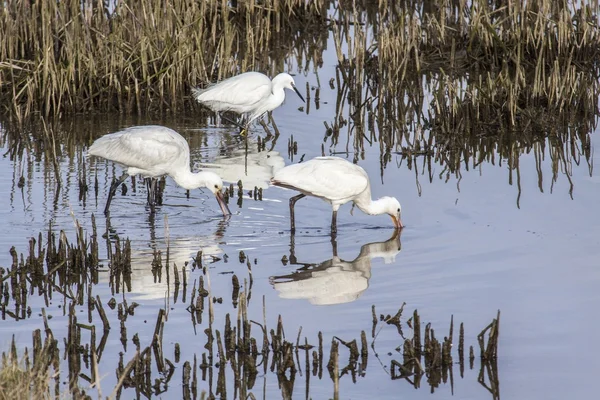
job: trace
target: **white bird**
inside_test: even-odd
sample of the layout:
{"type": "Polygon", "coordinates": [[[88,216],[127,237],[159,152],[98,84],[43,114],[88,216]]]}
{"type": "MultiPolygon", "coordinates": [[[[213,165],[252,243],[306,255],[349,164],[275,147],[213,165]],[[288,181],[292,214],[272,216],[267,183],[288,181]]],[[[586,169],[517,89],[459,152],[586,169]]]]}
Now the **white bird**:
{"type": "Polygon", "coordinates": [[[351,201],[362,211],[369,215],[378,215],[386,213],[391,216],[396,229],[402,228],[401,215],[401,206],[396,198],[386,196],[376,200],[372,200],[369,178],[365,170],[359,166],[339,157],[316,157],[306,162],[290,165],[277,171],[271,181],[273,185],[296,190],[302,193],[291,198],[289,202],[292,234],[295,230],[294,209],[295,202],[306,196],[318,197],[331,204],[333,209],[331,228],[332,235],[337,232],[337,211],[341,205],[351,201]]]}
{"type": "Polygon", "coordinates": [[[288,275],[272,276],[268,280],[278,292],[281,298],[292,299],[308,299],[311,304],[322,305],[340,304],[354,301],[368,288],[371,275],[372,260],[376,258],[383,258],[384,264],[389,264],[395,261],[396,255],[401,251],[400,230],[395,230],[391,238],[384,242],[376,242],[364,244],[360,249],[360,253],[353,261],[345,261],[338,257],[336,244],[333,240],[333,258],[317,264],[296,263],[292,240],[290,262],[303,266],[288,275]]]}
{"type": "Polygon", "coordinates": [[[169,128],[162,126],[135,126],[99,138],[88,148],[88,154],[104,158],[125,166],[125,173],[116,181],[111,186],[104,213],[108,214],[111,201],[117,189],[125,180],[129,176],[140,175],[146,178],[150,178],[149,199],[152,212],[154,208],[153,194],[156,184],[157,178],[168,174],[181,187],[189,190],[204,187],[208,188],[215,196],[225,216],[231,214],[221,192],[223,185],[221,178],[213,172],[205,171],[195,173],[190,171],[190,152],[188,143],[180,134],[169,128]]]}
{"type": "Polygon", "coordinates": [[[192,88],[193,95],[196,100],[216,112],[222,112],[231,111],[244,116],[246,128],[254,120],[265,113],[273,110],[281,105],[285,98],[285,88],[294,90],[301,99],[305,101],[295,85],[293,77],[286,73],[280,73],[272,79],[259,72],[247,72],[232,77],[211,85],[204,89],[198,88],[192,88]]]}

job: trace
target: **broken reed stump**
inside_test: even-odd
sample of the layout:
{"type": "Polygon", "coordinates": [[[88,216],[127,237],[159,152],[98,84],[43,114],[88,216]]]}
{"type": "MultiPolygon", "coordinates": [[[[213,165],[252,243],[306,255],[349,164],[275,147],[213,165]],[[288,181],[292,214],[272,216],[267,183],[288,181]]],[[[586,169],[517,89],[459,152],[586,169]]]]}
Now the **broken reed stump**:
{"type": "Polygon", "coordinates": [[[36,292],[43,297],[47,307],[55,292],[69,300],[75,295],[80,303],[84,302],[82,297],[85,292],[84,288],[98,283],[98,247],[96,227],[94,218],[92,218],[92,233],[87,237],[77,221],[76,240],[71,244],[66,233],[62,229],[57,235],[50,224],[44,241],[42,232],[29,240],[29,253],[27,257],[18,254],[14,246],[10,250],[12,263],[8,272],[1,268],[0,275],[0,309],[3,319],[7,317],[17,320],[31,316],[31,309],[27,303],[28,293],[36,292]],[[76,290],[71,289],[76,286],[76,290]]]}
{"type": "MultiPolygon", "coordinates": [[[[452,343],[454,324],[453,316],[451,315],[449,335],[440,341],[430,323],[426,324],[422,341],[420,335],[420,317],[416,309],[406,324],[413,329],[413,337],[404,339],[402,349],[403,361],[391,360],[390,370],[392,379],[405,379],[416,388],[420,387],[421,377],[426,374],[428,383],[432,391],[442,383],[446,383],[449,379],[453,388],[453,373],[452,343]]],[[[499,320],[500,312],[497,316],[478,336],[481,366],[478,381],[484,386],[495,396],[498,392],[499,387],[496,362],[498,352],[499,320]],[[490,384],[486,385],[484,379],[486,373],[489,378],[490,384]],[[486,332],[489,332],[487,344],[484,339],[486,332]]],[[[458,352],[461,377],[463,377],[464,367],[464,326],[461,322],[460,328],[458,352]]],[[[393,317],[382,318],[386,323],[398,326],[403,304],[399,312],[393,317]]],[[[471,346],[470,368],[473,368],[474,354],[471,346]]],[[[373,335],[374,341],[377,335],[373,335]]]]}
{"type": "MultiPolygon", "coordinates": [[[[176,346],[175,364],[163,354],[163,334],[167,316],[163,308],[158,311],[153,335],[149,344],[144,348],[135,336],[136,352],[125,367],[121,356],[117,370],[118,383],[111,393],[122,394],[123,389],[133,389],[141,395],[148,396],[165,391],[178,363],[183,362],[182,377],[182,395],[191,399],[197,388],[196,367],[202,371],[202,380],[212,379],[212,371],[216,368],[216,383],[214,395],[224,395],[228,394],[227,369],[231,369],[235,392],[250,398],[255,384],[259,365],[271,362],[270,371],[276,375],[283,393],[292,393],[301,366],[297,350],[304,350],[304,369],[307,385],[311,376],[320,378],[320,368],[323,358],[322,333],[318,334],[319,344],[310,354],[312,347],[306,337],[300,345],[301,327],[294,343],[285,339],[283,318],[279,317],[276,329],[271,329],[271,339],[265,338],[265,326],[248,319],[246,292],[240,292],[237,317],[235,327],[230,314],[226,314],[224,331],[214,328],[206,330],[207,340],[205,347],[210,353],[202,353],[202,363],[197,366],[196,355],[182,359],[176,346]],[[264,340],[256,340],[251,329],[252,324],[261,326],[259,336],[264,340]],[[211,355],[216,343],[217,357],[211,355]],[[270,349],[259,349],[258,342],[270,349]],[[208,364],[208,359],[217,361],[208,364]]],[[[403,363],[392,360],[391,367],[392,379],[404,378],[416,387],[420,387],[421,377],[426,373],[428,384],[432,390],[452,377],[452,360],[448,358],[448,339],[453,336],[452,331],[443,341],[439,341],[431,324],[427,324],[424,331],[423,348],[417,357],[414,344],[420,342],[418,338],[404,339],[403,363]]],[[[73,384],[83,377],[91,383],[97,382],[101,372],[99,368],[102,351],[97,351],[94,325],[89,326],[78,322],[73,302],[69,308],[69,336],[65,344],[68,356],[70,392],[81,396],[85,395],[85,391],[73,384]],[[91,331],[90,343],[84,343],[81,329],[91,331]]],[[[340,381],[344,375],[349,375],[354,382],[365,374],[369,354],[366,333],[362,331],[359,339],[344,340],[338,337],[332,338],[327,365],[327,369],[335,391],[339,390],[340,381]],[[348,349],[347,362],[342,360],[342,348],[348,349]]],[[[42,344],[39,330],[34,333],[33,368],[45,368],[37,364],[46,359],[46,367],[59,368],[57,341],[52,341],[51,328],[46,320],[47,343],[42,344]],[[41,350],[51,345],[55,348],[48,359],[41,350]]],[[[499,313],[497,318],[480,333],[482,355],[489,354],[485,360],[490,361],[496,360],[499,329],[499,313]],[[482,340],[487,333],[489,340],[482,340]]],[[[483,364],[479,380],[494,394],[499,392],[497,369],[488,362],[483,364]],[[489,377],[489,386],[485,382],[485,376],[489,377]]],[[[119,304],[124,321],[128,313],[129,305],[119,304]]],[[[100,299],[96,297],[95,302],[99,316],[106,312],[100,310],[100,299]]],[[[421,319],[416,311],[411,321],[421,319]]]]}
{"type": "Polygon", "coordinates": [[[487,327],[482,330],[478,336],[478,340],[480,348],[480,357],[482,363],[478,377],[478,382],[489,391],[494,400],[500,400],[498,368],[497,369],[498,350],[499,330],[500,316],[500,310],[498,310],[497,316],[487,327]],[[486,345],[485,341],[485,334],[488,333],[488,340],[486,345]],[[486,374],[490,383],[486,383],[486,374]]]}

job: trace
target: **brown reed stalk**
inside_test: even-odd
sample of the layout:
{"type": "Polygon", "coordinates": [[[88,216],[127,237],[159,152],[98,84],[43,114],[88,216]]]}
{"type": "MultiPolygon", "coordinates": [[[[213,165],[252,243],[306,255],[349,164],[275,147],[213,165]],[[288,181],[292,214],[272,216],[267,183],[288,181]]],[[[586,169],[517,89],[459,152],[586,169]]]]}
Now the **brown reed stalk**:
{"type": "Polygon", "coordinates": [[[3,112],[11,113],[23,119],[37,109],[47,116],[86,111],[116,111],[141,113],[148,110],[173,112],[190,107],[189,87],[238,73],[240,68],[270,71],[271,56],[286,57],[286,53],[270,54],[263,49],[271,48],[292,48],[290,44],[275,47],[275,42],[290,41],[301,26],[314,25],[324,19],[326,2],[322,0],[310,3],[300,0],[260,3],[235,2],[230,4],[216,0],[193,2],[182,0],[159,2],[148,0],[125,0],[116,2],[113,9],[106,8],[102,1],[59,0],[48,2],[10,1],[0,7],[0,100],[3,112]]]}

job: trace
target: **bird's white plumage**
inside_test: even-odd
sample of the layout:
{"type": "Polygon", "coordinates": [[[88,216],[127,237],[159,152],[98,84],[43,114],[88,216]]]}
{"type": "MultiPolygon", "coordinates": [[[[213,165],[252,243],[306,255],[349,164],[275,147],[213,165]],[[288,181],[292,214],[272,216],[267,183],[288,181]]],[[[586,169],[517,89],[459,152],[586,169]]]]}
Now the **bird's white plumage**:
{"type": "Polygon", "coordinates": [[[342,158],[336,157],[317,157],[308,161],[288,166],[277,171],[271,181],[273,185],[300,191],[302,193],[290,199],[290,210],[291,232],[295,231],[294,207],[296,202],[305,196],[311,196],[321,198],[332,205],[332,216],[331,229],[333,235],[337,232],[337,212],[340,206],[351,201],[362,211],[369,215],[387,214],[391,216],[397,230],[403,227],[401,220],[401,206],[396,198],[384,196],[376,200],[372,200],[369,178],[364,169],[342,158]]]}
{"type": "Polygon", "coordinates": [[[169,174],[176,169],[189,168],[189,147],[187,142],[178,132],[163,126],[136,126],[111,134],[106,135],[96,140],[88,150],[88,154],[101,157],[118,163],[126,167],[130,176],[139,174],[145,177],[158,177],[169,174]]]}
{"type": "Polygon", "coordinates": [[[215,111],[233,111],[241,114],[250,112],[255,108],[256,104],[260,102],[272,92],[272,81],[266,75],[256,72],[247,72],[232,77],[215,84],[211,85],[205,89],[194,89],[195,96],[198,101],[205,104],[215,111]]]}
{"type": "MultiPolygon", "coordinates": [[[[204,187],[208,188],[216,197],[224,215],[230,214],[221,192],[223,184],[222,179],[214,173],[209,171],[194,172],[190,171],[190,152],[188,143],[180,134],[167,127],[150,125],[131,127],[115,133],[105,135],[94,142],[88,150],[88,154],[104,158],[122,165],[126,168],[126,173],[111,186],[104,214],[108,214],[111,200],[116,191],[116,187],[125,180],[127,176],[140,175],[151,179],[151,186],[155,185],[157,178],[168,174],[179,186],[189,190],[204,187]]],[[[149,202],[153,212],[154,202],[152,189],[149,193],[149,202]]]]}
{"type": "Polygon", "coordinates": [[[288,166],[276,172],[272,180],[273,184],[297,190],[307,195],[321,198],[335,206],[340,205],[353,200],[364,193],[370,197],[370,188],[368,176],[365,170],[359,166],[339,157],[317,157],[308,161],[288,166]]]}
{"type": "Polygon", "coordinates": [[[294,79],[288,73],[280,73],[271,80],[266,75],[256,72],[247,72],[232,77],[211,85],[204,89],[192,88],[194,98],[214,111],[219,112],[230,111],[245,115],[248,123],[265,113],[279,107],[285,99],[285,88],[293,90],[304,100],[295,87],[294,79]]]}

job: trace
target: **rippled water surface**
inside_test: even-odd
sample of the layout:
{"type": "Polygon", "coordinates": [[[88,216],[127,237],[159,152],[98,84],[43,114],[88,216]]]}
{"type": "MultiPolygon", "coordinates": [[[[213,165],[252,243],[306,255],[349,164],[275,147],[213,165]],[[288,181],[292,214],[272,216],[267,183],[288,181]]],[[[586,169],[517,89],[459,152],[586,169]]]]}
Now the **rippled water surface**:
{"type": "MultiPolygon", "coordinates": [[[[0,209],[0,266],[11,266],[10,247],[27,254],[29,239],[47,230],[50,223],[74,241],[75,220],[90,234],[94,214],[99,235],[131,239],[133,272],[130,291],[115,294],[109,285],[106,238],[100,239],[100,253],[104,266],[93,292],[104,300],[126,298],[141,304],[126,325],[131,334],[138,332],[143,345],[148,345],[159,307],[170,310],[164,336],[167,356],[171,356],[174,343],[180,343],[187,360],[203,352],[205,326],[193,326],[181,294],[174,302],[173,287],[155,280],[150,270],[154,251],[159,250],[180,268],[201,251],[204,263],[208,264],[212,293],[224,301],[215,305],[215,326],[222,326],[225,312],[238,313],[231,305],[231,272],[248,281],[248,267],[237,259],[241,250],[252,260],[252,296],[248,312],[261,322],[265,297],[267,324],[272,328],[281,314],[288,339],[294,342],[299,328],[313,345],[322,331],[327,352],[333,335],[345,340],[359,339],[363,329],[371,342],[372,305],[378,314],[395,314],[405,302],[405,319],[417,308],[423,322],[431,322],[439,338],[446,335],[452,315],[456,326],[464,321],[467,345],[477,346],[476,335],[501,311],[498,380],[502,398],[590,398],[596,393],[594,379],[600,369],[599,357],[585,348],[600,332],[597,310],[600,303],[600,215],[597,211],[600,194],[600,180],[593,170],[593,160],[570,164],[571,169],[559,171],[554,183],[551,157],[539,161],[533,152],[520,154],[518,172],[505,160],[485,161],[448,176],[443,167],[433,163],[430,174],[422,165],[410,166],[396,153],[382,170],[378,142],[366,147],[363,154],[346,153],[345,139],[334,145],[324,135],[323,121],[335,113],[335,89],[321,88],[320,107],[305,112],[299,99],[290,91],[285,104],[273,113],[281,136],[268,140],[265,151],[258,151],[258,139],[266,136],[259,124],[245,140],[232,127],[205,124],[192,116],[169,119],[135,119],[109,115],[73,118],[61,123],[56,135],[65,138],[58,161],[63,184],[58,196],[52,163],[34,150],[10,160],[7,123],[0,125],[4,157],[0,158],[0,182],[5,206],[0,209]],[[225,221],[213,196],[207,191],[186,192],[167,178],[163,204],[152,218],[147,208],[144,182],[127,180],[127,194],[118,193],[112,204],[110,221],[102,213],[110,181],[122,172],[118,166],[86,156],[86,149],[95,138],[125,127],[149,123],[166,125],[180,132],[190,143],[194,166],[214,169],[237,188],[229,203],[234,215],[225,221]],[[295,193],[266,185],[275,169],[322,154],[322,143],[326,153],[354,159],[370,173],[373,196],[394,195],[402,202],[404,228],[397,238],[387,216],[369,217],[347,205],[339,211],[336,253],[329,237],[330,206],[317,199],[305,198],[296,205],[297,234],[290,237],[288,199],[295,193]],[[85,169],[88,188],[86,199],[80,199],[79,180],[85,169]],[[254,200],[246,193],[256,187],[263,188],[262,200],[254,200]],[[244,181],[244,200],[238,204],[237,180],[244,181]],[[284,254],[289,260],[292,242],[297,265],[281,262],[284,254]],[[296,155],[288,153],[288,142],[292,136],[298,147],[296,155]],[[21,173],[25,177],[24,188],[17,187],[21,173]],[[93,188],[97,176],[98,194],[93,188]]],[[[432,393],[425,380],[418,391],[404,380],[391,380],[389,373],[391,359],[402,360],[395,349],[404,342],[393,326],[384,326],[377,336],[366,372],[354,382],[348,374],[340,379],[340,398],[381,398],[493,398],[477,380],[478,364],[461,378],[455,368],[453,385],[444,382],[432,393]]],[[[0,340],[6,345],[14,333],[19,343],[31,345],[31,330],[44,328],[40,315],[44,302],[35,294],[30,294],[31,317],[17,321],[6,316],[0,323],[0,340]]],[[[114,387],[118,353],[124,351],[115,327],[100,364],[104,388],[114,387]]],[[[256,397],[275,398],[282,396],[275,376],[259,375],[254,391],[256,397]]],[[[66,318],[58,300],[46,307],[55,336],[65,335],[66,318]]],[[[310,379],[310,398],[326,398],[334,396],[330,378],[310,379]]],[[[297,87],[317,86],[316,74],[296,74],[297,87]]],[[[305,397],[306,377],[295,377],[294,397],[305,397]]],[[[202,273],[187,266],[188,293],[202,273]]],[[[170,388],[173,398],[180,396],[178,377],[170,388]]],[[[116,312],[109,310],[109,318],[117,328],[116,312]]],[[[199,390],[208,390],[208,381],[200,381],[199,390]]],[[[327,65],[319,73],[326,76],[332,69],[327,65]]]]}

